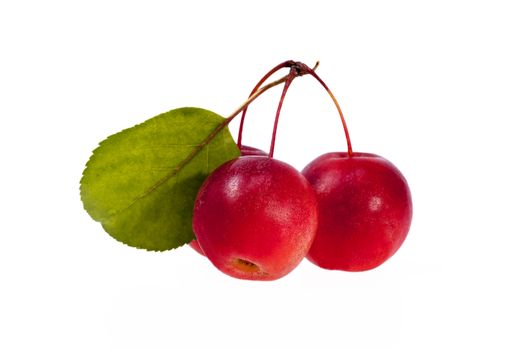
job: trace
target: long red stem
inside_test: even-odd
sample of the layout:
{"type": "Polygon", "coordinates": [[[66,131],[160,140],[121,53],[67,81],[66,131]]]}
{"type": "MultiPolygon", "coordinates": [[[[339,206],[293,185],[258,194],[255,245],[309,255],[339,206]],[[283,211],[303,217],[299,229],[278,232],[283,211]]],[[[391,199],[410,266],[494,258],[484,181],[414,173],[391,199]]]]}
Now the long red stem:
{"type": "Polygon", "coordinates": [[[269,158],[273,158],[275,142],[279,118],[284,99],[289,88],[294,78],[298,75],[298,71],[292,67],[289,74],[287,79],[285,82],[281,96],[278,106],[274,123],[270,150],[269,153],[269,158]]]}
{"type": "Polygon", "coordinates": [[[352,152],[352,148],[349,134],[346,122],[343,113],[337,100],[331,91],[321,78],[315,73],[315,71],[304,64],[300,63],[296,63],[303,69],[315,78],[324,88],[328,94],[329,94],[337,109],[342,123],[346,139],[348,151],[348,155],[351,156],[352,152]]]}
{"type": "MultiPolygon", "coordinates": [[[[251,97],[262,85],[267,79],[279,70],[283,68],[288,68],[295,67],[297,72],[297,76],[305,75],[310,73],[303,69],[304,64],[292,60],[288,60],[283,62],[276,66],[267,73],[257,84],[253,89],[250,94],[251,97]]],[[[240,123],[239,127],[237,145],[239,149],[241,149],[242,143],[242,137],[245,119],[248,107],[246,106],[242,114],[240,123]]],[[[319,61],[317,61],[313,68],[307,68],[315,71],[319,65],[319,61]]]]}
{"type": "MultiPolygon", "coordinates": [[[[257,92],[264,82],[271,76],[279,70],[287,67],[291,67],[296,62],[289,60],[279,64],[273,68],[264,76],[261,79],[255,86],[251,92],[249,96],[250,97],[257,92]]],[[[244,124],[245,117],[248,109],[248,105],[243,110],[240,123],[239,128],[237,143],[238,148],[240,149],[242,145],[242,135],[244,124]]]]}

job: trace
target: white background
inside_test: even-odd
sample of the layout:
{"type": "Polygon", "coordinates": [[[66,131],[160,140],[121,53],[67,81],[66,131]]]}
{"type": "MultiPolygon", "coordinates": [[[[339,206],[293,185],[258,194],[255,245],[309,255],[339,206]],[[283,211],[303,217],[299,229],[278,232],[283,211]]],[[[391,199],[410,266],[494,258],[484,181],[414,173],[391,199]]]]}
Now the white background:
{"type": "MultiPolygon", "coordinates": [[[[525,110],[525,9],[522,1],[266,1],[256,2],[210,1],[7,1],[0,2],[0,214],[0,349],[460,349],[475,348],[524,349],[524,274],[525,258],[523,141],[525,110]],[[187,247],[164,253],[151,253],[130,248],[113,240],[83,211],[77,187],[85,163],[100,139],[165,111],[182,106],[199,106],[227,116],[244,100],[255,83],[268,69],[288,58],[311,64],[322,61],[318,71],[339,99],[348,121],[355,150],[380,154],[395,163],[407,177],[413,193],[414,217],[410,234],[401,250],[381,268],[365,273],[348,273],[322,270],[306,261],[284,279],[265,283],[236,280],[220,273],[205,259],[187,247]]],[[[344,138],[334,106],[311,77],[303,77],[295,81],[283,108],[275,156],[299,168],[326,151],[344,150],[344,138]]],[[[274,89],[250,108],[245,137],[247,144],[268,149],[279,89],[274,89]]],[[[230,126],[235,136],[238,124],[230,126]]]]}

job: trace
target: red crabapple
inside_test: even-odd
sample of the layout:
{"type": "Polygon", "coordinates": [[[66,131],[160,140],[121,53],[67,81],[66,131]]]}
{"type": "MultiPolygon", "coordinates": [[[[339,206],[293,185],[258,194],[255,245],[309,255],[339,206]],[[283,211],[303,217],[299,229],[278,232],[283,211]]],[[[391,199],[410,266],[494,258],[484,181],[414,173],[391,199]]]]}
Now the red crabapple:
{"type": "Polygon", "coordinates": [[[197,239],[206,255],[215,266],[224,273],[237,278],[256,280],[274,280],[284,276],[294,269],[306,255],[312,243],[317,227],[317,205],[314,192],[306,179],[296,170],[288,164],[268,157],[248,156],[235,159],[222,165],[209,176],[199,191],[194,207],[193,226],[197,239]]]}
{"type": "Polygon", "coordinates": [[[374,154],[338,152],[325,154],[312,161],[303,171],[317,195],[319,214],[318,231],[307,257],[310,261],[323,268],[350,271],[365,271],[379,266],[397,251],[405,239],[409,230],[412,216],[412,204],[410,191],[407,182],[401,173],[392,163],[374,154]]]}
{"type": "MultiPolygon", "coordinates": [[[[243,145],[240,147],[241,155],[242,156],[268,156],[268,154],[260,149],[248,146],[243,145]]],[[[196,238],[189,243],[190,247],[200,254],[205,256],[205,255],[196,238]]]]}

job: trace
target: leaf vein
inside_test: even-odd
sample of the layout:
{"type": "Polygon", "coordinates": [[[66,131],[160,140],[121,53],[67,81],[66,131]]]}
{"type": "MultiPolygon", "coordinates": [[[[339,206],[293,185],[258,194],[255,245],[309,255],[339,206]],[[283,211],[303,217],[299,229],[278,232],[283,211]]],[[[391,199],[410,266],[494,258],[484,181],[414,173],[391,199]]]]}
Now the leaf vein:
{"type": "Polygon", "coordinates": [[[114,217],[129,209],[139,201],[155,191],[176,175],[194,158],[200,153],[205,146],[209,146],[209,144],[229,123],[232,119],[224,119],[216,128],[211,131],[203,141],[196,146],[188,156],[181,161],[178,165],[174,167],[172,171],[151,186],[145,191],[140,195],[131,200],[130,204],[118,211],[112,214],[110,217],[114,217]]]}

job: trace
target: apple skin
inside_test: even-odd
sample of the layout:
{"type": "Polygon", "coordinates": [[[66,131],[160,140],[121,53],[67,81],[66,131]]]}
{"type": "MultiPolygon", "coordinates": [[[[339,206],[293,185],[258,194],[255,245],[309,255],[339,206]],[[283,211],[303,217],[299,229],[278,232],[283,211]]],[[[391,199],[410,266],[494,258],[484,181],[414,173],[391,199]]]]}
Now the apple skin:
{"type": "Polygon", "coordinates": [[[202,249],[211,262],[221,271],[233,277],[252,280],[273,280],[283,277],[294,269],[302,260],[308,252],[317,229],[317,204],[314,192],[306,179],[297,170],[285,163],[268,157],[246,156],[237,158],[222,165],[208,177],[199,191],[194,208],[193,229],[202,249]]]}
{"type": "Polygon", "coordinates": [[[241,150],[241,156],[268,156],[268,153],[265,152],[257,148],[252,147],[244,145],[241,145],[240,152],[241,150]]]}
{"type": "MultiPolygon", "coordinates": [[[[244,145],[241,145],[240,152],[241,150],[241,156],[268,156],[268,154],[260,149],[244,145]]],[[[195,250],[195,251],[204,256],[206,256],[205,255],[198,242],[195,238],[194,240],[193,239],[189,244],[189,246],[195,250]]]]}
{"type": "Polygon", "coordinates": [[[200,246],[200,245],[196,239],[193,239],[189,244],[189,246],[195,250],[195,251],[204,256],[205,256],[204,252],[203,252],[201,247],[200,246]]]}
{"type": "Polygon", "coordinates": [[[325,269],[352,271],[363,271],[372,269],[382,264],[396,252],[404,241],[408,233],[412,217],[412,203],[410,190],[406,180],[401,173],[391,162],[377,155],[366,153],[352,153],[350,157],[347,152],[335,152],[322,155],[308,164],[302,172],[311,184],[316,193],[319,212],[318,231],[307,257],[311,262],[325,269]]]}

